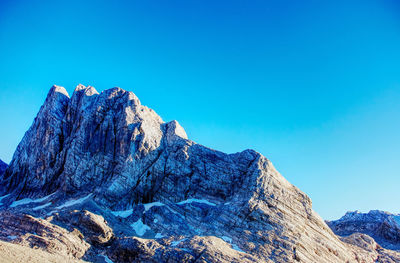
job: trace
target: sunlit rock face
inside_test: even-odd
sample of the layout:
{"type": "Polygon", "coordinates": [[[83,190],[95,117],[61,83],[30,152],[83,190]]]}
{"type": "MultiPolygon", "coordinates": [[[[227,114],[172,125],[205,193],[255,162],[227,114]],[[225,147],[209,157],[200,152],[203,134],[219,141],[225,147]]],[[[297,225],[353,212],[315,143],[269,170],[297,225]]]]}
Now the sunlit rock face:
{"type": "MultiPolygon", "coordinates": [[[[44,230],[35,236],[48,236],[57,229],[58,233],[62,233],[59,227],[80,239],[75,258],[93,261],[110,260],[117,262],[287,262],[358,262],[360,258],[369,258],[369,252],[353,244],[342,242],[313,210],[310,198],[282,177],[267,158],[252,150],[229,154],[213,150],[189,140],[184,129],[177,121],[165,122],[152,110],[142,105],[134,93],[116,87],[99,93],[92,87],[79,85],[70,97],[63,87],[53,86],[32,125],[21,141],[6,172],[1,177],[1,199],[0,208],[8,213],[6,218],[23,217],[38,221],[44,230]]],[[[18,230],[14,223],[9,232],[7,227],[0,234],[1,239],[23,245],[31,244],[36,240],[22,238],[30,229],[18,230]]],[[[48,251],[53,243],[49,241],[47,245],[39,246],[48,251]]]]}

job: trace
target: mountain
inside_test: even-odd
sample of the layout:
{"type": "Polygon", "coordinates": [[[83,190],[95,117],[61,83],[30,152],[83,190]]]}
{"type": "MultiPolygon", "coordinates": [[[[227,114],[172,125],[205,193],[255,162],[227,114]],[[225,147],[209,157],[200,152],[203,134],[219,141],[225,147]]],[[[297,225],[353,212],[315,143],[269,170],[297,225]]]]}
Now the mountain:
{"type": "Polygon", "coordinates": [[[400,250],[400,215],[390,214],[392,213],[376,210],[372,210],[368,213],[362,213],[357,211],[353,212],[347,212],[341,219],[334,221],[328,221],[327,223],[336,234],[340,236],[347,236],[356,233],[362,233],[371,237],[381,246],[388,249],[400,250]]]}
{"type": "Polygon", "coordinates": [[[71,260],[82,260],[98,262],[323,262],[375,262],[378,254],[383,263],[398,253],[385,250],[366,249],[365,242],[342,241],[313,210],[310,198],[280,175],[269,160],[253,150],[246,150],[240,153],[226,154],[203,146],[189,140],[184,130],[177,121],[164,122],[153,110],[141,104],[135,94],[119,88],[114,88],[98,93],[93,87],[78,85],[71,98],[63,87],[53,86],[33,123],[18,146],[9,167],[0,179],[0,224],[0,239],[24,246],[35,247],[71,260]]]}

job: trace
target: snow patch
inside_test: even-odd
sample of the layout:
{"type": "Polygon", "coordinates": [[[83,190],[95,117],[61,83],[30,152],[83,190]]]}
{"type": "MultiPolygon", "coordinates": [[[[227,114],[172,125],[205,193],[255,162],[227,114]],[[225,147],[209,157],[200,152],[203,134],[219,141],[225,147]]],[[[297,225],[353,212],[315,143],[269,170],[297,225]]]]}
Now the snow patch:
{"type": "Polygon", "coordinates": [[[160,202],[155,202],[151,203],[143,204],[146,212],[154,206],[164,206],[164,204],[160,202]]]}
{"type": "Polygon", "coordinates": [[[161,233],[157,233],[155,236],[156,240],[158,238],[163,238],[164,237],[161,233]]]}
{"type": "Polygon", "coordinates": [[[146,233],[146,231],[151,229],[150,227],[142,222],[142,219],[139,219],[138,221],[132,224],[131,225],[131,226],[135,231],[137,235],[142,236],[146,233]]]}
{"type": "Polygon", "coordinates": [[[229,243],[232,243],[232,238],[225,236],[220,237],[225,241],[229,243]]]}
{"type": "Polygon", "coordinates": [[[393,217],[393,218],[399,229],[400,227],[400,215],[396,215],[394,216],[393,217]]]}
{"type": "Polygon", "coordinates": [[[56,208],[56,209],[60,209],[71,206],[82,203],[92,196],[93,195],[92,193],[88,195],[79,199],[71,200],[68,201],[62,205],[61,205],[57,207],[56,208]]]}
{"type": "Polygon", "coordinates": [[[53,203],[50,202],[43,205],[39,206],[33,208],[33,210],[39,210],[49,206],[53,203]]]}
{"type": "Polygon", "coordinates": [[[45,201],[47,199],[54,194],[54,193],[47,196],[37,199],[26,198],[19,200],[13,202],[10,206],[12,208],[17,206],[24,205],[31,203],[37,203],[45,201]]]}
{"type": "Polygon", "coordinates": [[[130,210],[118,211],[111,211],[112,214],[119,217],[123,218],[127,218],[128,217],[133,213],[133,209],[128,209],[130,210]]]}
{"type": "Polygon", "coordinates": [[[197,203],[201,203],[206,204],[212,206],[216,206],[216,204],[215,204],[203,199],[198,199],[190,198],[192,199],[188,199],[184,201],[179,202],[176,204],[181,205],[195,202],[197,203]]]}
{"type": "Polygon", "coordinates": [[[181,242],[186,240],[188,238],[183,238],[183,239],[176,241],[171,242],[171,246],[175,247],[176,246],[180,244],[181,242]]]}
{"type": "Polygon", "coordinates": [[[106,263],[115,263],[109,258],[107,257],[109,256],[102,254],[101,253],[102,258],[103,256],[106,263]]]}
{"type": "Polygon", "coordinates": [[[231,244],[232,248],[233,249],[239,252],[244,253],[246,253],[244,251],[239,248],[236,244],[231,244]]]}
{"type": "Polygon", "coordinates": [[[11,194],[6,194],[8,195],[1,196],[0,199],[0,204],[2,204],[2,199],[3,199],[9,196],[11,194]]]}

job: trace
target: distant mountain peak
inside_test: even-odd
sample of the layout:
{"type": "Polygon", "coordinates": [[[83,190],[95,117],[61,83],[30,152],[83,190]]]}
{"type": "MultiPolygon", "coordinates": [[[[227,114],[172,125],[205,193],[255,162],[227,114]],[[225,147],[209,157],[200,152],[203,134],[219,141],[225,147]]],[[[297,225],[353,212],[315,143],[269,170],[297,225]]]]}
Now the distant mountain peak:
{"type": "Polygon", "coordinates": [[[378,210],[372,210],[367,213],[363,213],[358,211],[347,212],[344,216],[337,220],[327,222],[328,224],[335,233],[340,236],[347,236],[356,233],[361,233],[366,234],[374,238],[378,244],[385,248],[400,250],[400,215],[378,210]]]}

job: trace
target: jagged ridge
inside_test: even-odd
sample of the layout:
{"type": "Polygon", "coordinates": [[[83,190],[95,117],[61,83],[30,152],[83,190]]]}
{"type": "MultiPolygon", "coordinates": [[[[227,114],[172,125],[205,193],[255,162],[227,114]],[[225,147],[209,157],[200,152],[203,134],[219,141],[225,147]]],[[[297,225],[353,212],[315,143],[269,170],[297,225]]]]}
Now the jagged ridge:
{"type": "Polygon", "coordinates": [[[343,217],[338,220],[332,221],[328,221],[327,223],[336,234],[342,236],[347,236],[356,233],[361,233],[366,234],[374,238],[376,242],[385,248],[390,249],[400,250],[400,215],[390,214],[392,213],[376,210],[372,210],[367,213],[362,213],[358,211],[351,212],[347,212],[343,217]]]}
{"type": "MultiPolygon", "coordinates": [[[[289,262],[293,261],[316,262],[356,262],[358,258],[363,258],[363,254],[354,255],[353,248],[340,241],[323,221],[312,209],[311,199],[279,175],[268,159],[253,150],[248,150],[234,154],[227,154],[204,147],[188,139],[184,130],[176,121],[166,123],[152,110],[142,105],[133,93],[116,87],[99,93],[92,87],[78,85],[71,98],[63,87],[56,86],[52,87],[34,122],[19,145],[8,168],[2,177],[3,207],[16,212],[27,212],[32,215],[44,217],[58,225],[72,227],[74,220],[64,220],[76,214],[73,209],[86,209],[105,217],[117,234],[112,241],[113,252],[95,245],[93,254],[106,253],[116,261],[147,260],[164,261],[172,256],[178,261],[203,259],[209,261],[258,261],[289,262]],[[139,255],[137,250],[144,247],[152,247],[139,255]],[[148,241],[126,236],[146,237],[148,241]],[[154,248],[165,253],[155,253],[154,248]],[[182,250],[174,249],[179,244],[182,250]]],[[[94,242],[88,237],[87,242],[94,242]]]]}

